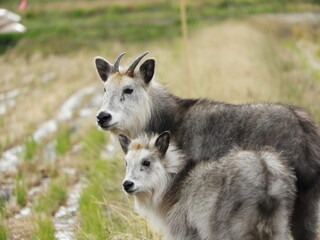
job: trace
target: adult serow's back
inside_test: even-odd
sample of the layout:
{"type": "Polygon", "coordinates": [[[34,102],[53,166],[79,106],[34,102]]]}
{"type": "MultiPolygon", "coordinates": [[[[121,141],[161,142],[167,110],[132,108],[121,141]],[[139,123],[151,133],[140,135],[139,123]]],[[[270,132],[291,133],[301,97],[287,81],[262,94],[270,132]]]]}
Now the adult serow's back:
{"type": "Polygon", "coordinates": [[[297,178],[297,184],[298,192],[293,215],[291,221],[294,240],[315,240],[318,220],[317,215],[320,186],[319,180],[320,166],[320,133],[318,127],[307,113],[299,107],[281,104],[251,104],[239,105],[223,103],[205,99],[183,99],[173,95],[153,80],[155,65],[155,60],[151,59],[146,60],[136,72],[135,68],[146,53],[140,57],[128,68],[120,68],[119,63],[123,53],[117,59],[114,66],[98,56],[95,61],[98,72],[104,83],[105,92],[102,106],[97,115],[98,126],[115,134],[122,132],[133,138],[145,131],[160,133],[167,130],[171,131],[173,139],[182,150],[193,159],[209,159],[222,157],[232,148],[236,146],[244,149],[259,150],[263,147],[268,146],[272,147],[281,153],[285,159],[289,160],[295,171],[297,178]]]}

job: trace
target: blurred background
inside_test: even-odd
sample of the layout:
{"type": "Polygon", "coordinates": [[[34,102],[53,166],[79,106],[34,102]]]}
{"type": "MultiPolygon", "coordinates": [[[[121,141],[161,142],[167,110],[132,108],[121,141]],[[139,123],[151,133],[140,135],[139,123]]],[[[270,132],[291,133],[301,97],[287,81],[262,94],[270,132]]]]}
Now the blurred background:
{"type": "Polygon", "coordinates": [[[0,205],[0,239],[162,239],[143,220],[134,214],[131,200],[120,190],[125,167],[122,155],[109,140],[109,134],[98,129],[95,123],[95,116],[102,102],[103,89],[93,63],[94,57],[99,55],[113,63],[116,56],[125,51],[126,55],[121,62],[128,65],[138,56],[148,50],[152,52],[147,56],[156,59],[156,79],[177,95],[184,97],[209,97],[221,101],[236,103],[273,101],[299,105],[311,112],[316,121],[320,124],[320,0],[197,0],[150,0],[0,0],[0,205]],[[9,20],[19,24],[8,30],[9,20]]]}

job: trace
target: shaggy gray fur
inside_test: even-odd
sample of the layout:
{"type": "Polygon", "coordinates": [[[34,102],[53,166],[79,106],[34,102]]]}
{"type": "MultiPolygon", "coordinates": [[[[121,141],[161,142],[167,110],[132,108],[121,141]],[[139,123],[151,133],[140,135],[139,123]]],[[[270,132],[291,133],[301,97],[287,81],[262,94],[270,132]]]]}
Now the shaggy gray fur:
{"type": "Polygon", "coordinates": [[[168,148],[164,141],[169,142],[160,135],[157,140],[162,138],[160,147],[151,143],[144,144],[138,139],[133,141],[133,146],[138,144],[139,148],[128,146],[130,142],[122,135],[120,141],[123,148],[130,149],[126,157],[127,165],[126,179],[130,180],[134,185],[138,185],[136,191],[128,193],[135,196],[136,210],[148,218],[150,222],[156,223],[155,228],[161,228],[165,235],[165,239],[176,240],[287,240],[290,236],[289,220],[295,197],[295,177],[292,170],[284,159],[278,154],[269,149],[257,152],[235,149],[221,159],[210,161],[200,161],[192,162],[171,146],[166,154],[162,149],[168,148]],[[158,183],[147,187],[150,175],[155,177],[158,183]],[[142,164],[146,158],[151,162],[147,167],[142,164]],[[172,171],[173,165],[176,171],[172,171]]]}
{"type": "MultiPolygon", "coordinates": [[[[183,150],[188,157],[197,160],[210,160],[224,157],[233,147],[239,147],[243,149],[259,150],[266,147],[271,147],[281,154],[283,158],[288,160],[290,165],[294,170],[297,180],[297,196],[291,222],[292,232],[295,240],[315,240],[317,234],[318,212],[318,206],[320,194],[320,133],[318,127],[306,111],[298,107],[289,105],[264,103],[235,105],[206,99],[183,99],[173,95],[150,78],[154,75],[155,62],[152,58],[145,61],[131,79],[136,84],[132,88],[133,92],[126,100],[115,105],[119,108],[124,109],[121,113],[117,112],[114,118],[117,124],[103,128],[114,133],[124,132],[131,137],[137,137],[141,132],[158,133],[169,130],[179,149],[183,150]],[[141,115],[143,120],[138,127],[136,121],[126,121],[126,119],[133,119],[133,115],[138,119],[141,115]]],[[[117,83],[113,85],[111,79],[104,82],[106,90],[105,96],[113,96],[117,83]],[[112,87],[108,90],[109,82],[112,87]]],[[[110,67],[103,67],[105,63],[96,66],[100,75],[106,75],[102,70],[107,72],[110,67]]],[[[109,111],[106,101],[100,111],[109,111]]],[[[113,102],[121,98],[120,91],[118,96],[114,95],[113,102]]],[[[128,81],[128,77],[124,78],[123,84],[128,81]]]]}

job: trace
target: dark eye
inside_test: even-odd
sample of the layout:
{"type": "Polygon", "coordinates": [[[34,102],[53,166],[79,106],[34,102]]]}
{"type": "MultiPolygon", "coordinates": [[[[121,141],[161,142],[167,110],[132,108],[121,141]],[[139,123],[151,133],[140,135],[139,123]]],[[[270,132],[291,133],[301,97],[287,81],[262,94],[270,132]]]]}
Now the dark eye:
{"type": "Polygon", "coordinates": [[[104,92],[106,92],[106,89],[104,87],[104,92]]]}
{"type": "Polygon", "coordinates": [[[133,91],[133,89],[129,88],[127,88],[123,90],[123,93],[126,94],[131,94],[133,91]]]}
{"type": "Polygon", "coordinates": [[[149,167],[150,165],[150,161],[146,160],[144,161],[143,161],[142,165],[146,167],[149,167]]]}

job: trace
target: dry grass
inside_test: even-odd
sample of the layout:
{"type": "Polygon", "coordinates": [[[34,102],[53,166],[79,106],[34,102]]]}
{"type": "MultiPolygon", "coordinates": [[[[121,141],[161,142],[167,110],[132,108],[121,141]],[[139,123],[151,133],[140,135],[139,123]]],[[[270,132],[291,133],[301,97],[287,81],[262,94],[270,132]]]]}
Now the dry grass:
{"type": "Polygon", "coordinates": [[[192,91],[187,89],[188,85],[185,80],[184,63],[181,45],[179,39],[172,43],[162,42],[161,46],[151,46],[152,51],[151,56],[156,56],[157,64],[157,79],[168,87],[171,91],[180,96],[191,97],[207,97],[222,101],[227,101],[237,103],[245,102],[277,100],[279,95],[278,86],[275,85],[274,76],[264,58],[266,47],[270,42],[269,38],[247,21],[229,21],[210,27],[203,27],[199,30],[193,32],[189,40],[190,44],[191,69],[192,91]],[[192,96],[189,96],[189,92],[192,92],[192,96]]]}
{"type": "Polygon", "coordinates": [[[193,38],[191,45],[192,52],[193,78],[194,96],[210,97],[221,101],[240,102],[245,102],[261,100],[268,100],[275,94],[272,80],[268,71],[268,67],[261,57],[261,53],[268,39],[261,33],[245,22],[238,22],[230,21],[218,25],[212,28],[208,28],[198,32],[193,38]]]}
{"type": "MultiPolygon", "coordinates": [[[[299,25],[294,22],[288,22],[283,20],[268,18],[268,21],[261,17],[255,18],[254,24],[256,28],[264,29],[265,33],[270,36],[270,45],[266,48],[264,56],[267,64],[269,65],[270,71],[273,76],[275,86],[277,86],[280,94],[277,99],[279,101],[302,106],[310,111],[317,123],[320,124],[320,111],[316,103],[319,101],[320,85],[320,59],[318,54],[320,49],[318,44],[320,31],[319,25],[313,23],[302,14],[299,25]]],[[[300,16],[295,17],[299,19],[300,16]]]]}
{"type": "Polygon", "coordinates": [[[7,225],[7,229],[9,233],[8,235],[8,239],[31,239],[32,233],[34,226],[34,220],[32,217],[28,217],[28,218],[19,219],[19,221],[17,221],[17,219],[12,218],[8,220],[7,225]]]}
{"type": "MultiPolygon", "coordinates": [[[[198,30],[193,32],[189,40],[190,44],[191,69],[192,91],[189,90],[185,78],[184,68],[183,50],[180,39],[175,39],[169,42],[165,41],[147,46],[136,46],[133,51],[131,46],[127,47],[128,58],[124,57],[123,63],[128,65],[139,54],[147,50],[151,50],[150,57],[155,57],[157,62],[156,69],[156,79],[167,86],[171,91],[180,96],[191,97],[188,93],[193,92],[192,97],[207,97],[219,100],[235,102],[266,101],[274,98],[277,93],[272,79],[274,77],[269,71],[269,67],[262,57],[264,53],[264,48],[269,39],[248,22],[230,21],[210,27],[205,26],[198,30]]],[[[109,60],[112,61],[121,50],[116,53],[102,55],[109,60]]]]}
{"type": "Polygon", "coordinates": [[[0,142],[7,147],[14,144],[19,141],[20,142],[38,126],[46,120],[54,116],[61,105],[72,93],[89,84],[93,85],[99,83],[92,80],[96,77],[93,66],[93,57],[86,54],[80,53],[75,56],[71,57],[54,56],[46,57],[36,56],[30,59],[15,59],[7,60],[1,59],[0,70],[3,74],[2,76],[3,84],[0,90],[10,90],[22,88],[27,91],[17,98],[17,102],[15,107],[7,112],[2,118],[3,123],[0,129],[0,142]]]}

